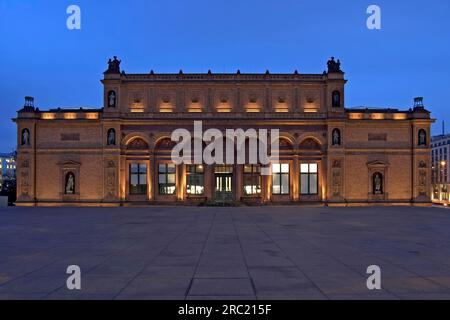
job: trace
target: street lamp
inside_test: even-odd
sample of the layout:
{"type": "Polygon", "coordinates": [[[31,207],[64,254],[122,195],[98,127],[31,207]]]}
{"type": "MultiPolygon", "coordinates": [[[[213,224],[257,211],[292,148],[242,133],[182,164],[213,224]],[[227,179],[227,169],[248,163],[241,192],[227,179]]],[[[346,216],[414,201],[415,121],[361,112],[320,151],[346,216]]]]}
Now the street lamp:
{"type": "MultiPolygon", "coordinates": [[[[445,184],[446,182],[444,179],[444,168],[446,167],[447,163],[445,160],[441,160],[440,165],[441,165],[440,176],[440,182],[443,184],[445,184]]],[[[444,190],[443,185],[440,187],[440,201],[444,200],[443,199],[443,192],[444,190]]],[[[446,198],[448,201],[447,197],[446,198]]]]}

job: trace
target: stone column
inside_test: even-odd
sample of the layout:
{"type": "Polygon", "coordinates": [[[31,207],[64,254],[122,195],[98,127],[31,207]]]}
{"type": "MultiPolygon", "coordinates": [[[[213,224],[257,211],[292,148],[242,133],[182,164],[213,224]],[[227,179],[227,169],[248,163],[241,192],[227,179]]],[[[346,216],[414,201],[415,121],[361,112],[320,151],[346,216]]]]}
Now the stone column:
{"type": "Polygon", "coordinates": [[[236,165],[235,167],[235,171],[234,175],[235,179],[235,183],[234,184],[236,201],[240,201],[242,197],[243,181],[243,165],[236,165]]]}

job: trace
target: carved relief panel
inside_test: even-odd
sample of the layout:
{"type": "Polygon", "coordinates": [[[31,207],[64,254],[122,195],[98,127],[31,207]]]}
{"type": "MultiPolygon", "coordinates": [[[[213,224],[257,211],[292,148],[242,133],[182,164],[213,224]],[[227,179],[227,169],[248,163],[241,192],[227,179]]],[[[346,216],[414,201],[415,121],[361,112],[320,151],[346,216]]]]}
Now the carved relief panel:
{"type": "Polygon", "coordinates": [[[185,111],[192,112],[198,112],[205,111],[207,104],[208,93],[207,90],[197,89],[190,89],[192,90],[187,90],[184,96],[185,102],[184,100],[184,104],[187,108],[188,109],[185,111]]]}
{"type": "Polygon", "coordinates": [[[252,89],[248,88],[250,89],[243,90],[242,93],[242,102],[243,108],[242,112],[259,112],[264,111],[265,103],[265,90],[256,88],[252,89]]]}
{"type": "Polygon", "coordinates": [[[235,105],[235,96],[232,90],[231,90],[221,89],[223,90],[219,90],[215,91],[214,96],[214,106],[213,106],[216,110],[218,112],[230,112],[234,109],[235,105]]]}
{"type": "Polygon", "coordinates": [[[112,198],[116,198],[117,196],[117,189],[118,191],[117,184],[118,178],[116,162],[113,160],[108,160],[106,161],[105,172],[105,179],[104,183],[105,187],[105,196],[110,199],[112,198]]]}
{"type": "Polygon", "coordinates": [[[342,179],[342,160],[340,159],[335,159],[333,160],[332,161],[332,166],[331,175],[332,173],[331,179],[331,183],[332,197],[341,197],[342,195],[342,179]]]}
{"type": "Polygon", "coordinates": [[[270,106],[268,111],[275,112],[288,112],[293,109],[292,108],[293,104],[292,93],[287,90],[274,90],[271,94],[271,106],[270,106]]]}
{"type": "Polygon", "coordinates": [[[426,162],[422,160],[422,161],[419,162],[418,169],[418,181],[417,192],[419,197],[427,197],[428,183],[428,170],[426,162]]]}
{"type": "Polygon", "coordinates": [[[177,96],[176,91],[172,90],[166,90],[162,89],[164,90],[158,90],[157,95],[157,97],[156,102],[157,100],[156,112],[173,112],[176,110],[177,104],[177,96]]]}
{"type": "Polygon", "coordinates": [[[302,90],[301,99],[301,104],[303,112],[317,112],[321,110],[322,101],[321,96],[321,92],[320,90],[308,89],[304,89],[306,90],[302,90]]]}
{"type": "Polygon", "coordinates": [[[23,160],[19,174],[20,184],[20,193],[19,197],[22,198],[29,198],[30,196],[31,189],[30,180],[30,164],[29,160],[23,160]]]}
{"type": "Polygon", "coordinates": [[[129,107],[132,112],[144,112],[144,111],[146,104],[146,98],[143,90],[130,90],[128,94],[128,103],[129,107]]]}

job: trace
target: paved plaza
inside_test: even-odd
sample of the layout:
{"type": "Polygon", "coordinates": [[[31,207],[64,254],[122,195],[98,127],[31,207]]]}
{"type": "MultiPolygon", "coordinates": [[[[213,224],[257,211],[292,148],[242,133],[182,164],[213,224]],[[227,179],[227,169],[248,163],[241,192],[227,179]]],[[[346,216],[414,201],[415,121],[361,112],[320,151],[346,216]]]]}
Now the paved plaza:
{"type": "Polygon", "coordinates": [[[443,208],[378,207],[366,208],[319,208],[288,206],[280,207],[201,208],[197,207],[79,208],[0,208],[0,299],[303,299],[450,299],[450,211],[443,208]],[[80,265],[82,290],[69,292],[66,285],[68,265],[80,265]],[[367,268],[371,265],[381,266],[382,290],[372,291],[367,289],[367,268]]]}

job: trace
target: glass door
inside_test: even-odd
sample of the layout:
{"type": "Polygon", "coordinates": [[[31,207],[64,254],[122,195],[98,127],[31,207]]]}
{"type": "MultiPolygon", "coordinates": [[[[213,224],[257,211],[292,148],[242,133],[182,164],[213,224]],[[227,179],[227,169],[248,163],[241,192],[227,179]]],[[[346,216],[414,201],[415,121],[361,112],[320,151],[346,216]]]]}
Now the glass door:
{"type": "Polygon", "coordinates": [[[233,194],[233,166],[216,166],[215,171],[215,201],[231,201],[234,199],[233,194]]]}

